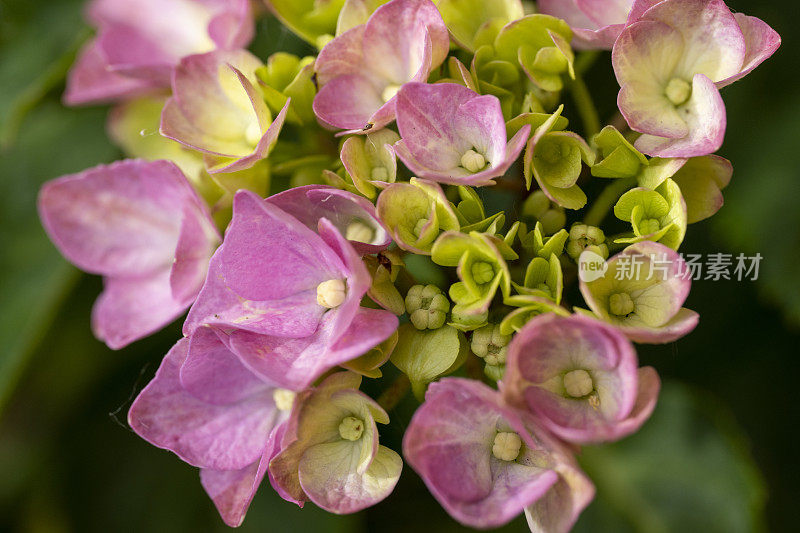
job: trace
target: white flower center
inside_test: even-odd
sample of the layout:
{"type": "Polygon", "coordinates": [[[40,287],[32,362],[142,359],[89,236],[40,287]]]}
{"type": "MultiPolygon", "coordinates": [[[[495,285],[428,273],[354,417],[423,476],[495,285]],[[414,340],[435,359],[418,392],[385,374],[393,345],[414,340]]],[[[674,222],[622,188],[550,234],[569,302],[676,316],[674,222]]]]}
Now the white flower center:
{"type": "Polygon", "coordinates": [[[273,391],[273,399],[277,408],[282,411],[287,411],[291,409],[296,396],[295,392],[285,389],[278,388],[273,391]]]}
{"type": "Polygon", "coordinates": [[[492,450],[492,454],[498,459],[505,461],[514,461],[519,455],[522,444],[520,437],[515,432],[498,432],[494,439],[492,450]]]}
{"type": "Polygon", "coordinates": [[[486,168],[487,162],[484,156],[474,150],[470,149],[461,157],[461,166],[471,173],[476,173],[486,168]]]}
{"type": "Polygon", "coordinates": [[[634,311],[635,305],[629,294],[624,292],[612,294],[609,300],[609,309],[613,315],[624,317],[634,311]]]}
{"type": "Polygon", "coordinates": [[[568,395],[575,398],[581,398],[587,395],[593,391],[594,387],[593,381],[590,375],[586,370],[578,369],[566,373],[563,378],[564,387],[568,395]]]}
{"type": "Polygon", "coordinates": [[[688,101],[692,93],[692,85],[684,79],[675,77],[669,81],[665,90],[665,94],[672,104],[676,106],[682,105],[688,101]]]}
{"type": "Polygon", "coordinates": [[[345,238],[350,241],[366,243],[370,243],[373,241],[375,233],[373,228],[361,221],[357,220],[349,224],[346,230],[345,238]]]}
{"type": "Polygon", "coordinates": [[[351,441],[355,441],[362,437],[364,429],[364,422],[356,417],[348,416],[342,420],[339,426],[339,433],[342,439],[351,441]]]}
{"type": "Polygon", "coordinates": [[[345,281],[340,279],[333,279],[320,283],[317,288],[317,303],[322,306],[331,309],[336,308],[344,302],[346,294],[346,288],[345,281]]]}

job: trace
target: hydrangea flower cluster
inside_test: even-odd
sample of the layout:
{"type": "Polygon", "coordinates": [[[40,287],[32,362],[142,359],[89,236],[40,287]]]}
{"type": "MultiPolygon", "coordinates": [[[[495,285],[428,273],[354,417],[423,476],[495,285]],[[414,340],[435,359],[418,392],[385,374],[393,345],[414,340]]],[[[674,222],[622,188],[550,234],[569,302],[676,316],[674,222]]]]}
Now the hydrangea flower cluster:
{"type": "Polygon", "coordinates": [[[595,488],[574,459],[580,445],[615,441],[638,430],[655,409],[661,383],[654,367],[640,367],[633,343],[672,343],[697,327],[698,314],[682,307],[691,287],[678,251],[689,225],[719,211],[733,169],[718,155],[727,122],[720,90],[748,73],[777,50],[781,38],[761,20],[731,11],[722,0],[540,0],[534,13],[520,1],[392,0],[265,0],[265,7],[319,53],[302,58],[282,51],[263,59],[247,51],[261,9],[248,0],[91,0],[88,15],[98,34],[83,50],[68,78],[67,104],[113,103],[108,132],[130,158],[54,180],[41,189],[39,208],[44,228],[67,260],[105,280],[91,319],[96,336],[116,350],[186,315],[181,337],[129,410],[129,424],[142,438],[200,469],[201,483],[229,526],[241,525],[254,494],[265,479],[282,498],[302,506],[309,501],[332,513],[354,513],[389,497],[406,461],[455,520],[476,528],[496,528],[524,513],[533,532],[567,532],[593,497],[595,488]],[[619,115],[602,128],[583,78],[590,58],[610,59],[619,85],[619,115]],[[420,403],[397,452],[381,445],[378,430],[409,389],[420,403]],[[380,380],[389,361],[400,376],[377,401],[359,390],[363,379],[380,380]],[[609,259],[595,277],[581,276],[585,258],[609,259]],[[578,115],[584,124],[574,132],[567,117],[578,115]],[[625,275],[626,265],[640,261],[635,275],[625,275]]]}

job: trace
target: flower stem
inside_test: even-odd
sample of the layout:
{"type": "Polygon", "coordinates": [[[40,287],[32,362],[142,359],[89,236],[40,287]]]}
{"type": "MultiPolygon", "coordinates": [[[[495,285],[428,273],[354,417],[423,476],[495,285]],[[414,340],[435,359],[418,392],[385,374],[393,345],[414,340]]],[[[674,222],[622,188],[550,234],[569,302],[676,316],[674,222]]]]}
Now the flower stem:
{"type": "Polygon", "coordinates": [[[582,120],[584,127],[585,138],[589,139],[600,131],[601,125],[599,115],[588,88],[581,75],[588,70],[597,58],[599,54],[596,52],[587,52],[580,55],[575,63],[575,80],[567,80],[567,84],[582,120]]]}
{"type": "Polygon", "coordinates": [[[602,222],[608,213],[620,197],[624,193],[636,184],[635,178],[629,178],[625,179],[615,179],[603,190],[594,202],[584,218],[584,224],[591,226],[599,226],[602,222]]]}
{"type": "Polygon", "coordinates": [[[404,374],[402,374],[385,390],[380,395],[376,401],[384,410],[388,412],[394,409],[407,394],[411,385],[409,378],[404,374]]]}

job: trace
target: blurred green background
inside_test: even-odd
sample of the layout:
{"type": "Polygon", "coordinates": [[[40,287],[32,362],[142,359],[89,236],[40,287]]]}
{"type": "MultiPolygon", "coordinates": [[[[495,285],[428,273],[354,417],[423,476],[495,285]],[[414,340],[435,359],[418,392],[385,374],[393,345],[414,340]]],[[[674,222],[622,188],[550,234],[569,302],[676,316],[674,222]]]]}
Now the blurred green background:
{"type": "MultiPolygon", "coordinates": [[[[32,532],[91,531],[208,531],[225,529],[199,484],[197,472],[170,454],[148,445],[126,427],[125,417],[132,398],[154,374],[161,357],[180,334],[177,325],[115,353],[90,336],[90,306],[102,287],[98,278],[82,275],[64,261],[46,239],[35,213],[35,195],[43,181],[120,157],[103,132],[106,108],[66,109],[60,103],[64,73],[78,44],[90,34],[81,19],[82,0],[0,0],[0,530],[32,532]]],[[[666,382],[656,413],[640,433],[617,444],[585,449],[580,461],[598,485],[598,495],[575,529],[587,532],[707,532],[796,531],[796,503],[799,498],[795,435],[800,311],[800,174],[793,159],[800,130],[800,108],[795,3],[788,0],[732,1],[728,5],[768,21],[783,35],[783,46],[775,56],[742,81],[724,90],[728,113],[728,135],[721,153],[733,161],[735,170],[723,210],[714,219],[692,226],[681,250],[686,253],[761,253],[764,258],[759,282],[696,282],[686,305],[702,314],[699,328],[688,337],[672,345],[640,348],[642,363],[656,366],[666,382]]],[[[462,531],[438,506],[412,471],[407,467],[394,494],[379,506],[354,516],[335,518],[309,505],[303,511],[279,499],[267,484],[261,487],[242,530],[275,532],[462,531]]],[[[613,115],[616,86],[605,55],[588,75],[604,117],[613,115]]],[[[262,57],[297,41],[270,20],[262,21],[255,49],[262,57]]],[[[393,412],[392,423],[382,430],[382,442],[396,449],[415,405],[410,399],[393,412]]],[[[521,518],[505,530],[527,531],[521,518]]]]}

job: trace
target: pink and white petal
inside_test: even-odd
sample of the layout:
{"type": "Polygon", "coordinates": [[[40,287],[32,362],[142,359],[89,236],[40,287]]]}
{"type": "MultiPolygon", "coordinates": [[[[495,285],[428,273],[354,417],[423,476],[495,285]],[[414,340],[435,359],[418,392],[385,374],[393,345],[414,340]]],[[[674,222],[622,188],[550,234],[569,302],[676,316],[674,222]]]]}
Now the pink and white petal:
{"type": "Polygon", "coordinates": [[[619,108],[632,130],[664,137],[679,138],[686,136],[688,129],[686,122],[665,95],[665,88],[670,79],[679,59],[684,53],[684,46],[680,34],[674,29],[664,23],[652,21],[640,21],[626,28],[617,40],[612,53],[612,60],[616,76],[621,88],[617,101],[619,108]]]}
{"type": "Polygon", "coordinates": [[[572,45],[576,50],[590,50],[594,49],[601,50],[611,50],[619,36],[625,27],[625,24],[616,24],[607,26],[595,30],[590,30],[579,28],[573,28],[574,35],[572,45]]]}
{"type": "Polygon", "coordinates": [[[97,44],[107,59],[110,70],[125,76],[150,81],[164,87],[169,86],[172,69],[180,58],[171,54],[162,47],[158,41],[153,41],[136,28],[124,23],[116,23],[103,26],[97,38],[97,44]]]}
{"type": "Polygon", "coordinates": [[[734,13],[735,18],[744,36],[746,47],[746,52],[741,71],[737,74],[716,83],[717,87],[722,88],[742,78],[748,74],[764,61],[775,53],[781,44],[781,38],[779,34],[763,21],[755,17],[745,15],[741,13],[734,13]]]}
{"type": "Polygon", "coordinates": [[[41,190],[38,201],[38,207],[42,222],[49,236],[65,257],[82,269],[97,274],[125,277],[143,277],[150,273],[167,269],[171,266],[181,229],[181,215],[185,206],[197,207],[199,200],[183,174],[173,163],[166,161],[147,162],[140,160],[126,160],[107,165],[102,165],[48,182],[41,190]]]}
{"type": "Polygon", "coordinates": [[[234,404],[222,406],[208,404],[192,396],[180,385],[179,372],[187,356],[189,339],[184,338],[178,342],[166,356],[154,378],[136,398],[128,414],[128,421],[133,430],[143,438],[157,447],[170,450],[190,465],[217,470],[237,470],[245,468],[258,460],[264,449],[276,421],[277,414],[271,392],[257,394],[234,404]]]}
{"type": "Polygon", "coordinates": [[[301,459],[298,466],[300,483],[310,500],[323,509],[336,514],[351,514],[376,504],[384,499],[391,493],[399,479],[402,468],[402,460],[398,454],[380,445],[370,465],[363,474],[358,474],[357,469],[361,453],[360,442],[342,441],[318,444],[307,449],[301,459]]]}
{"type": "Polygon", "coordinates": [[[668,158],[687,158],[706,155],[716,152],[722,145],[724,138],[727,120],[724,103],[718,90],[711,79],[702,74],[696,74],[692,83],[692,95],[687,103],[679,108],[679,112],[685,119],[688,129],[688,135],[678,138],[668,138],[651,135],[643,135],[635,142],[635,147],[642,152],[650,156],[668,158]]]}
{"type": "Polygon", "coordinates": [[[644,13],[643,20],[659,21],[669,26],[681,34],[685,47],[673,75],[688,79],[699,73],[705,75],[714,81],[719,81],[739,73],[743,66],[746,50],[744,37],[732,13],[723,0],[664,0],[644,13]]]}
{"type": "Polygon", "coordinates": [[[505,123],[499,99],[492,95],[484,95],[470,99],[459,106],[451,120],[452,127],[459,136],[485,157],[490,164],[494,166],[505,159],[506,153],[507,140],[505,123]]]}
{"type": "Polygon", "coordinates": [[[532,533],[567,533],[572,529],[580,514],[591,502],[595,494],[595,489],[590,479],[575,465],[562,462],[555,466],[560,475],[559,479],[544,496],[525,509],[526,520],[532,533]]]}
{"type": "Polygon", "coordinates": [[[661,382],[659,377],[656,371],[652,366],[638,368],[638,392],[635,404],[628,418],[616,426],[612,438],[616,440],[634,433],[648,420],[655,408],[660,390],[661,382]]]}
{"type": "Polygon", "coordinates": [[[324,123],[340,129],[353,130],[362,130],[369,122],[373,115],[385,105],[380,92],[370,80],[359,74],[338,76],[320,89],[313,102],[313,109],[318,118],[324,123]]]}
{"type": "Polygon", "coordinates": [[[633,0],[576,0],[576,3],[580,10],[584,13],[600,27],[621,24],[625,24],[632,8],[633,0]]]}
{"type": "Polygon", "coordinates": [[[630,25],[640,20],[646,11],[664,0],[634,0],[627,20],[627,25],[630,25]]]}
{"type": "Polygon", "coordinates": [[[362,45],[365,27],[361,25],[354,28],[333,39],[321,50],[315,64],[315,70],[319,86],[323,87],[337,77],[341,76],[363,74],[365,69],[362,45]]]}
{"type": "Polygon", "coordinates": [[[202,327],[197,329],[191,337],[186,358],[180,369],[179,378],[184,390],[199,400],[212,405],[228,405],[243,401],[252,396],[260,394],[266,397],[275,388],[259,378],[243,365],[235,354],[230,351],[220,338],[222,334],[209,327],[202,327]]]}
{"type": "Polygon", "coordinates": [[[658,328],[654,328],[643,326],[638,327],[626,326],[621,326],[620,329],[628,338],[634,342],[645,344],[664,344],[674,342],[687,335],[696,328],[699,321],[699,314],[686,308],[681,308],[670,321],[658,328]]]}
{"type": "Polygon", "coordinates": [[[165,269],[161,272],[156,272],[142,278],[105,278],[103,291],[96,301],[92,311],[92,330],[96,337],[105,342],[111,349],[121,349],[134,341],[145,337],[169,324],[185,312],[187,304],[174,300],[171,293],[169,270],[165,269]]]}
{"type": "Polygon", "coordinates": [[[122,99],[132,98],[153,92],[166,87],[153,80],[147,80],[131,78],[109,70],[107,59],[94,40],[83,48],[67,77],[66,88],[64,95],[64,104],[71,106],[106,103],[122,99]]]}
{"type": "Polygon", "coordinates": [[[399,85],[412,80],[425,64],[426,46],[430,46],[430,63],[425,70],[429,71],[441,64],[449,52],[450,39],[448,31],[437,8],[430,0],[396,0],[378,8],[367,23],[364,32],[363,42],[364,60],[371,70],[387,82],[399,85]]]}
{"type": "Polygon", "coordinates": [[[573,29],[578,28],[583,28],[592,30],[600,28],[598,23],[590,18],[579,6],[578,0],[538,0],[537,5],[539,13],[547,14],[566,21],[573,29]]]}
{"type": "Polygon", "coordinates": [[[491,185],[495,183],[492,179],[504,176],[510,167],[516,162],[525,146],[530,135],[530,125],[524,125],[508,143],[505,148],[503,157],[497,162],[493,162],[489,168],[474,174],[468,174],[462,178],[457,179],[456,184],[463,185],[476,186],[491,185]]]}
{"type": "Polygon", "coordinates": [[[220,0],[212,3],[219,4],[220,8],[208,25],[208,35],[220,49],[236,49],[247,48],[253,38],[255,31],[253,11],[250,0],[220,0]]]}

